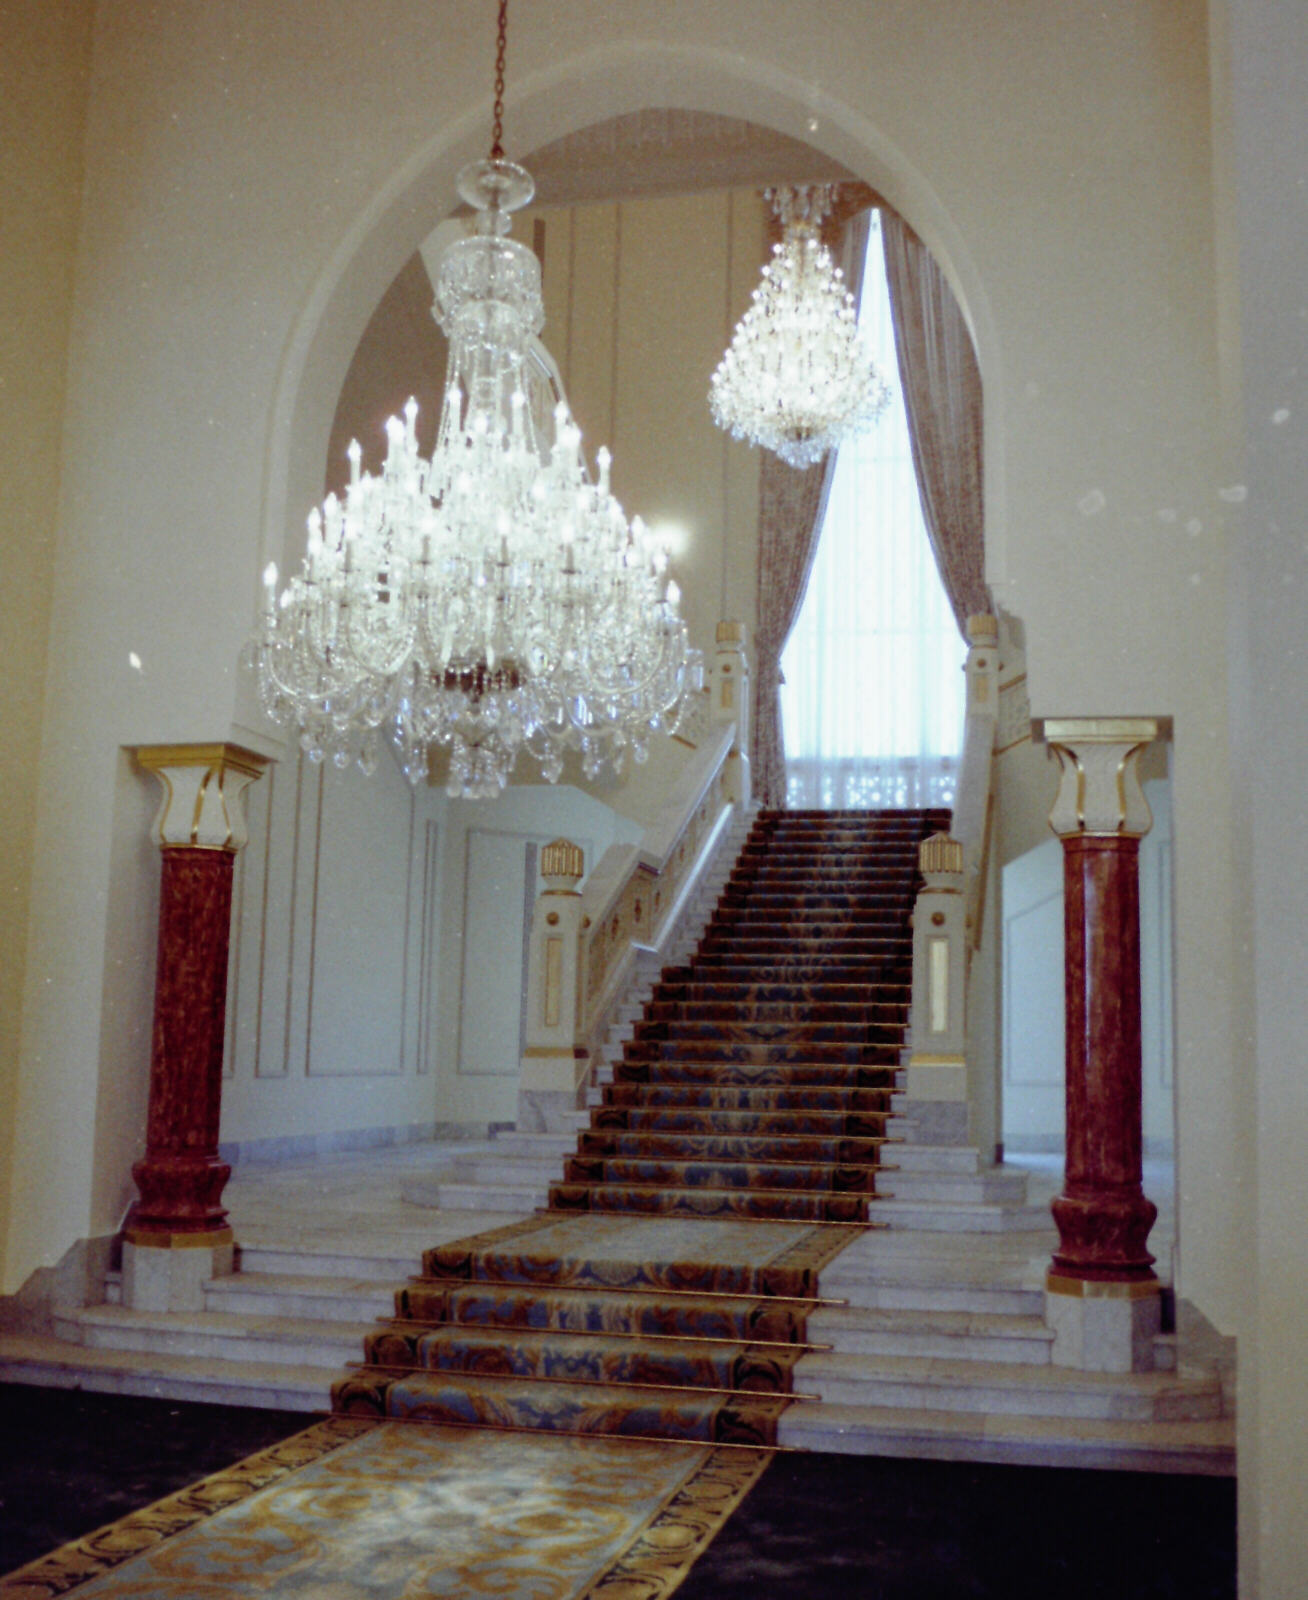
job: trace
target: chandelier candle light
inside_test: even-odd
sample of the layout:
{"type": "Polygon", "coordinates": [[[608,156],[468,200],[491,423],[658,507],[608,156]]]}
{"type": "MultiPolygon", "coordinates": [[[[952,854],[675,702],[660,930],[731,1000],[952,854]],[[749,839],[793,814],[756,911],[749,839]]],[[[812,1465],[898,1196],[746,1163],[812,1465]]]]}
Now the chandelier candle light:
{"type": "Polygon", "coordinates": [[[842,440],[868,427],[888,405],[890,390],[859,335],[855,302],[818,231],[833,202],[831,185],[773,188],[764,191],[782,225],[783,235],[710,383],[709,401],[714,421],[736,437],[771,450],[795,468],[811,466],[842,440]]]}
{"type": "Polygon", "coordinates": [[[519,752],[525,749],[550,783],[559,780],[566,750],[577,749],[587,778],[646,759],[649,733],[678,726],[701,683],[700,655],[690,648],[665,550],[636,517],[630,523],[610,490],[610,455],[599,450],[597,482],[586,472],[579,431],[563,399],[554,407],[552,443],[543,438],[533,402],[541,381],[532,356],[544,321],[539,260],[509,234],[510,213],[531,201],[535,185],[525,169],[504,158],[501,143],[506,0],[500,0],[492,154],[460,172],[457,191],[476,211],[475,231],[451,245],[441,260],[434,311],[449,342],[449,365],[435,447],[429,460],[417,450],[415,400],[387,423],[387,457],[379,476],[362,471],[358,441],[349,446],[350,480],[343,501],[332,494],[309,516],[307,549],[300,572],[278,594],[275,565],[264,572],[266,600],[252,653],[261,701],[276,722],[300,728],[300,744],[311,760],[374,770],[382,732],[391,739],[411,782],[425,779],[433,746],[450,748],[449,794],[488,799],[503,790],[519,752]]]}

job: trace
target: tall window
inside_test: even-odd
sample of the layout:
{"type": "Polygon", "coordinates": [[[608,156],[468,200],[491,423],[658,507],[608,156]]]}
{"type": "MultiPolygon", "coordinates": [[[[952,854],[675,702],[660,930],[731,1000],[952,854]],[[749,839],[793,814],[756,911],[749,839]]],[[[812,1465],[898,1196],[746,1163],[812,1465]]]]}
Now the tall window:
{"type": "Polygon", "coordinates": [[[808,589],[782,656],[782,711],[788,782],[788,804],[793,808],[893,808],[952,804],[964,709],[964,644],[943,589],[922,515],[898,373],[880,231],[874,214],[865,267],[859,320],[878,364],[896,391],[890,406],[872,428],[839,450],[808,589]]]}

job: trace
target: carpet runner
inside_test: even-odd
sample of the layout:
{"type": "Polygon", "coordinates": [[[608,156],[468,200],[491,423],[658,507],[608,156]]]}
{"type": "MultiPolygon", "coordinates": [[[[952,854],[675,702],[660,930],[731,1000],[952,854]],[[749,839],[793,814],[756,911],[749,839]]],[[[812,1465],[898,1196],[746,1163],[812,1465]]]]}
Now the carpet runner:
{"type": "Polygon", "coordinates": [[[415,1428],[337,1416],[0,1577],[2,1600],[48,1600],[73,1593],[80,1600],[254,1600],[255,1596],[327,1600],[409,1600],[416,1596],[531,1596],[535,1600],[660,1600],[671,1595],[761,1475],[769,1454],[648,1442],[497,1435],[434,1427],[415,1428]]]}
{"type": "Polygon", "coordinates": [[[530,1220],[426,1251],[422,1276],[397,1293],[396,1315],[368,1337],[364,1365],[333,1386],[336,1412],[460,1425],[771,1446],[783,1411],[795,1398],[792,1372],[809,1345],[806,1318],[817,1303],[818,1273],[869,1221],[911,988],[911,926],[920,840],[949,823],[947,811],[761,813],[691,965],[666,970],[549,1199],[549,1209],[530,1220]]]}

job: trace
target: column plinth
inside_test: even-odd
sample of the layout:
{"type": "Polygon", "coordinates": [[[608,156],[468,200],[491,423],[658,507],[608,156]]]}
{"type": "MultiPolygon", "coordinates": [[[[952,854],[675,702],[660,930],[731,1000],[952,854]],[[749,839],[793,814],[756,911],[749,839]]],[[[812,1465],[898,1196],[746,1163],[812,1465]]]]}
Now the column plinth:
{"type": "Polygon", "coordinates": [[[154,832],[161,847],[160,907],[145,1154],[131,1169],[139,1192],[124,1225],[124,1301],[137,1309],[193,1309],[202,1306],[202,1282],[232,1267],[232,1235],[221,1197],[231,1169],[218,1154],[233,876],[236,853],[246,840],[240,796],[261,771],[265,759],[233,745],[144,747],[136,751],[138,763],[161,781],[164,793],[154,832]]]}
{"type": "Polygon", "coordinates": [[[1154,719],[1082,719],[1044,723],[1044,737],[1061,764],[1063,778],[1050,820],[1063,845],[1064,882],[1066,1061],[1066,1149],[1064,1190],[1051,1205],[1060,1237],[1047,1278],[1046,1316],[1055,1333],[1054,1363],[1098,1370],[1143,1370],[1152,1366],[1152,1340],[1160,1321],[1159,1288],[1146,1242],[1158,1211],[1142,1188],[1142,1100],[1138,842],[1152,821],[1136,772],[1137,755],[1161,730],[1154,719]]]}

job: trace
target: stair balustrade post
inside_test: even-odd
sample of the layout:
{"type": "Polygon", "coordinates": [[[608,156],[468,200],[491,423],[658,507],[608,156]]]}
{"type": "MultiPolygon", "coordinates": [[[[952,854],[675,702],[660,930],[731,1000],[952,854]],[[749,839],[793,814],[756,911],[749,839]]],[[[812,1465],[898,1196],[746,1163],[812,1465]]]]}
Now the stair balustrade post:
{"type": "Polygon", "coordinates": [[[583,924],[582,898],[577,887],[584,873],[584,853],[578,845],[560,837],[544,847],[539,860],[545,885],[534,908],[528,955],[526,1031],[519,1090],[518,1128],[525,1131],[564,1131],[567,1127],[567,1114],[577,1109],[588,1074],[589,1058],[583,1039],[584,1009],[584,976],[581,963],[583,924]]]}
{"type": "Polygon", "coordinates": [[[745,623],[734,620],[720,620],[716,627],[715,652],[710,671],[710,720],[714,725],[735,721],[736,735],[725,766],[724,794],[726,799],[747,806],[751,795],[750,763],[748,759],[750,691],[748,661],[745,646],[745,623]]]}
{"type": "Polygon", "coordinates": [[[1142,1111],[1138,843],[1153,821],[1137,773],[1137,757],[1164,730],[1158,719],[1142,718],[1045,719],[1036,730],[1061,765],[1061,782],[1049,821],[1064,851],[1066,1058],[1066,1156],[1064,1188],[1051,1207],[1061,1237],[1046,1278],[1046,1319],[1055,1334],[1053,1362],[1083,1369],[1121,1372],[1150,1370],[1162,1303],[1146,1242],[1157,1213],[1142,1188],[1142,1111]]]}
{"type": "Polygon", "coordinates": [[[234,861],[247,838],[243,807],[244,790],[261,775],[266,758],[232,743],[136,747],[137,764],[159,780],[164,794],[152,830],[161,851],[161,887],[145,1154],[131,1169],[139,1193],[125,1221],[123,1239],[123,1299],[129,1307],[152,1310],[202,1309],[204,1281],[232,1270],[233,1237],[220,1199],[231,1169],[218,1155],[234,861]]]}
{"type": "Polygon", "coordinates": [[[912,1043],[905,1076],[906,1114],[914,1121],[916,1141],[927,1144],[964,1145],[968,1139],[968,1084],[966,1054],[967,929],[963,843],[945,832],[924,839],[919,848],[919,868],[926,882],[917,897],[913,914],[912,1043]]]}

